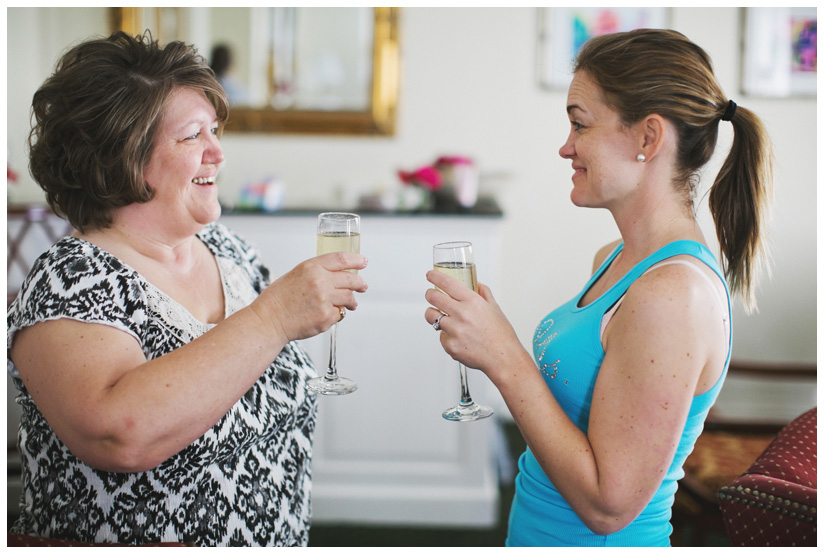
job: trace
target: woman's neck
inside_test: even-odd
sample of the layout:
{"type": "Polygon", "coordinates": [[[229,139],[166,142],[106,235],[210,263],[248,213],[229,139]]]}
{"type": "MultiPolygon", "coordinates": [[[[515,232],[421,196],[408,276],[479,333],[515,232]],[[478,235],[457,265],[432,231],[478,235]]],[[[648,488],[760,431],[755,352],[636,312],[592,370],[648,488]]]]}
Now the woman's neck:
{"type": "Polygon", "coordinates": [[[705,243],[704,237],[690,207],[685,206],[672,195],[664,195],[657,197],[648,197],[642,202],[628,203],[626,210],[612,209],[611,212],[618,227],[624,243],[623,254],[625,261],[637,262],[667,244],[680,239],[687,239],[705,243]]]}
{"type": "Polygon", "coordinates": [[[78,235],[84,239],[95,244],[126,262],[134,267],[144,266],[146,264],[158,264],[173,272],[185,272],[191,269],[196,263],[198,248],[201,243],[195,234],[183,235],[176,234],[170,229],[139,224],[135,225],[116,217],[108,228],[92,231],[78,235]]]}

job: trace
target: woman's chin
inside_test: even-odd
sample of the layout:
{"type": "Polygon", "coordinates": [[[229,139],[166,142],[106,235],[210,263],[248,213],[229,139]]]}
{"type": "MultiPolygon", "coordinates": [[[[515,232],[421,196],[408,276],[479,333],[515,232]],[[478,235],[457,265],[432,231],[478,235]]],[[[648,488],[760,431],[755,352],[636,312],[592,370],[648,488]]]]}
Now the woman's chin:
{"type": "Polygon", "coordinates": [[[574,206],[581,207],[587,207],[584,197],[579,189],[574,188],[570,194],[570,199],[574,206]]]}
{"type": "Polygon", "coordinates": [[[206,223],[210,223],[214,222],[218,220],[222,213],[222,208],[218,202],[215,207],[207,217],[208,219],[206,223]]]}
{"type": "Polygon", "coordinates": [[[205,225],[217,221],[221,215],[222,211],[220,203],[216,200],[213,202],[202,206],[190,212],[195,221],[201,225],[205,225]]]}

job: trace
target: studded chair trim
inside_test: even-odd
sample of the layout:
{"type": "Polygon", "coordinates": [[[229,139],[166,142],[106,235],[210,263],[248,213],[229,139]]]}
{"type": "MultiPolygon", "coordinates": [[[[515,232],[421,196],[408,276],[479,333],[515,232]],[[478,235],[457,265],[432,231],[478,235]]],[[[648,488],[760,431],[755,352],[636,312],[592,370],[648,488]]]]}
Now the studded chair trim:
{"type": "Polygon", "coordinates": [[[816,523],[816,491],[783,481],[763,476],[759,477],[743,477],[729,486],[722,487],[719,492],[720,503],[726,502],[741,503],[749,506],[772,511],[787,516],[799,519],[811,523],[816,523]],[[785,490],[789,495],[785,497],[772,493],[778,490],[785,490]],[[803,499],[807,502],[802,502],[798,500],[803,499]]]}
{"type": "Polygon", "coordinates": [[[719,490],[718,497],[728,535],[733,546],[816,546],[817,466],[817,411],[814,407],[786,426],[744,474],[719,490]]]}

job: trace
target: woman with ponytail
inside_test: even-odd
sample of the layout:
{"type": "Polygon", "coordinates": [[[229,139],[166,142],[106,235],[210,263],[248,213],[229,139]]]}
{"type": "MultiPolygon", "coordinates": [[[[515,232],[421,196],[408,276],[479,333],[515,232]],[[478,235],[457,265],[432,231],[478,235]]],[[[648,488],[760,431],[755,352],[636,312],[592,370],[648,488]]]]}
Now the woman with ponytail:
{"type": "Polygon", "coordinates": [[[741,296],[749,308],[754,306],[753,290],[763,248],[764,218],[772,195],[770,142],[758,117],[726,96],[714,76],[709,55],[681,34],[670,30],[641,30],[592,38],[579,52],[566,106],[572,129],[559,153],[573,168],[571,199],[576,206],[609,209],[622,238],[597,252],[592,276],[571,300],[548,314],[535,329],[532,354],[523,348],[488,287],[481,284],[476,295],[439,273],[430,272],[426,320],[440,330],[442,345],[450,355],[470,367],[483,370],[500,391],[529,446],[520,459],[508,536],[508,545],[669,546],[671,508],[684,463],[721,388],[731,356],[731,294],[741,296]],[[715,151],[719,125],[734,125],[732,147],[710,191],[709,201],[722,261],[712,253],[696,219],[694,202],[699,173],[715,151]]]}

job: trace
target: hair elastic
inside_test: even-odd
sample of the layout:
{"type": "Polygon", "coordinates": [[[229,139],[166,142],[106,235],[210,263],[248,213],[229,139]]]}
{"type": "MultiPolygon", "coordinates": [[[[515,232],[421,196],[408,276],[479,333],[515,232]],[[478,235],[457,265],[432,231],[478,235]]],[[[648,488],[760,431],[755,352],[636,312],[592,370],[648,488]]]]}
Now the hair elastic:
{"type": "Polygon", "coordinates": [[[725,111],[721,117],[721,121],[731,121],[736,111],[737,105],[733,100],[729,100],[728,104],[725,111]]]}

